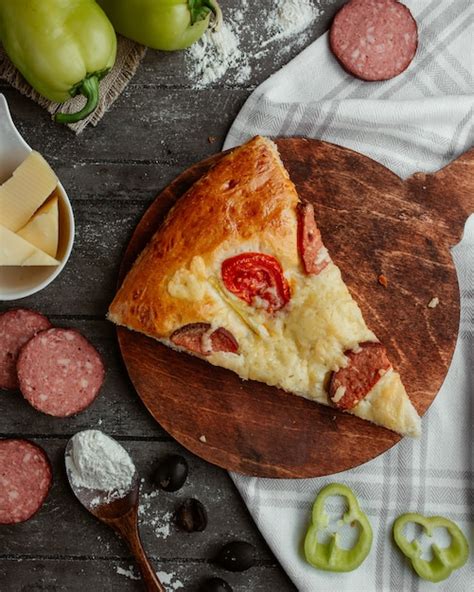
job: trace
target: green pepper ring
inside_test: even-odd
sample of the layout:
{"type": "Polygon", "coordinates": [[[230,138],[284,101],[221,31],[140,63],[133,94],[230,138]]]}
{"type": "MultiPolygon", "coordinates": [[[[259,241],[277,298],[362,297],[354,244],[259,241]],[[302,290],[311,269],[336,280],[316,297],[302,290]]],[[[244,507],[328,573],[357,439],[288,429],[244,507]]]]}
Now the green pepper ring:
{"type": "Polygon", "coordinates": [[[366,515],[361,509],[355,496],[351,489],[342,484],[334,483],[323,487],[317,496],[313,506],[312,521],[304,539],[304,551],[306,559],[312,566],[328,571],[341,572],[351,571],[360,566],[370,552],[373,537],[371,525],[366,515]],[[338,533],[333,533],[329,542],[325,544],[318,542],[317,537],[319,531],[327,527],[329,519],[324,507],[326,498],[337,495],[347,498],[348,508],[341,519],[344,524],[358,523],[360,527],[360,533],[356,544],[350,549],[344,549],[338,546],[339,538],[338,533]]]}
{"type": "Polygon", "coordinates": [[[415,571],[422,578],[434,582],[439,582],[449,577],[454,570],[460,568],[466,563],[469,553],[468,541],[458,526],[449,519],[439,516],[426,517],[416,513],[405,513],[398,517],[393,523],[393,534],[395,542],[402,552],[410,561],[415,571]],[[432,544],[433,557],[430,561],[421,559],[422,549],[416,538],[409,542],[403,533],[404,526],[409,523],[413,523],[421,525],[430,538],[435,528],[445,527],[451,537],[451,545],[446,548],[440,548],[436,543],[432,544]]]}

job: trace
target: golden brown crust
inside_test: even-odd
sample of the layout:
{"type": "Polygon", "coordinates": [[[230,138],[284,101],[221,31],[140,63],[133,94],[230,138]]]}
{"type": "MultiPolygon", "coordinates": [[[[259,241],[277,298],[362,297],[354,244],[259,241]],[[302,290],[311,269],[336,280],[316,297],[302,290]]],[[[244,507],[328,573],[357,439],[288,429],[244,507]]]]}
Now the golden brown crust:
{"type": "Polygon", "coordinates": [[[109,309],[109,317],[112,321],[157,338],[166,337],[178,326],[211,319],[205,317],[213,304],[205,298],[200,301],[180,300],[170,295],[168,286],[175,273],[182,269],[188,269],[194,256],[199,255],[207,265],[221,247],[239,250],[241,245],[256,240],[263,252],[267,251],[293,265],[298,265],[297,247],[294,240],[296,219],[295,208],[298,198],[296,190],[280,160],[276,147],[271,141],[258,136],[251,141],[228,154],[193,186],[178,202],[130,270],[109,309]]]}

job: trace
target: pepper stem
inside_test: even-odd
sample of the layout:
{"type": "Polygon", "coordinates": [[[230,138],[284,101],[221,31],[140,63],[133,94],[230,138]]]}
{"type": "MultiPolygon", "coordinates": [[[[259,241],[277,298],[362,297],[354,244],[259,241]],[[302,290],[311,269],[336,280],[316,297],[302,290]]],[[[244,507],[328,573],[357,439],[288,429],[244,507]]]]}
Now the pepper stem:
{"type": "Polygon", "coordinates": [[[206,4],[207,4],[212,11],[211,23],[210,28],[216,32],[220,30],[222,25],[223,17],[222,11],[217,1],[218,0],[207,0],[206,4]]]}
{"type": "Polygon", "coordinates": [[[193,25],[197,22],[206,18],[211,14],[210,23],[209,28],[215,31],[219,31],[220,30],[223,18],[222,11],[217,1],[218,0],[188,0],[188,3],[191,16],[191,25],[193,25]]]}
{"type": "Polygon", "coordinates": [[[86,98],[86,103],[82,109],[75,113],[57,113],[54,118],[56,122],[64,124],[70,124],[75,123],[83,119],[92,113],[97,107],[99,99],[99,76],[95,74],[84,79],[79,85],[74,88],[74,94],[83,94],[86,98]]]}

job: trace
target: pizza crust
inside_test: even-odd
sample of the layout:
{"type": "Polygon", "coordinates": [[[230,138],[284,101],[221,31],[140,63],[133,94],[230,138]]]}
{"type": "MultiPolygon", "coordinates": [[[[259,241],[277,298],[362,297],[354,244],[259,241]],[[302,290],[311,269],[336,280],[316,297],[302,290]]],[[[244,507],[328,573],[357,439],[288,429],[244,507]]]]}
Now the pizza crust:
{"type": "Polygon", "coordinates": [[[228,252],[239,252],[244,241],[255,240],[262,251],[272,253],[285,268],[300,265],[294,237],[296,230],[295,208],[299,198],[273,143],[262,137],[235,150],[218,163],[183,196],[171,211],[166,220],[134,264],[109,308],[109,320],[158,337],[166,337],[179,325],[195,322],[209,312],[210,301],[184,301],[175,298],[168,292],[168,284],[176,273],[189,268],[195,255],[199,255],[207,268],[212,267],[215,262],[216,251],[222,249],[228,252]]]}

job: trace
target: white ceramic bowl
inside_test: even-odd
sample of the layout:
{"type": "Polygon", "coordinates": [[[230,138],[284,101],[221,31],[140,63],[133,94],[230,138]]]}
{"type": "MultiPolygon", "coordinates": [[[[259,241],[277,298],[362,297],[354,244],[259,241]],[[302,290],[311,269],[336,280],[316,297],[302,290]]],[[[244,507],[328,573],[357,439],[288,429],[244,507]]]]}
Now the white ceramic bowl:
{"type": "MultiPolygon", "coordinates": [[[[50,284],[61,272],[67,263],[73,246],[75,225],[71,204],[63,186],[59,182],[59,241],[57,258],[61,263],[56,267],[34,267],[26,266],[0,267],[0,300],[15,300],[29,296],[41,290],[50,284]]],[[[19,133],[13,123],[5,97],[0,94],[0,184],[10,177],[15,169],[21,164],[32,150],[19,133]]]]}

